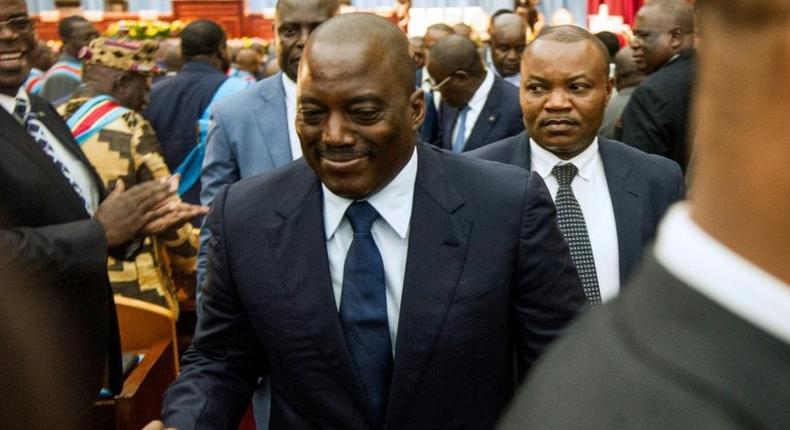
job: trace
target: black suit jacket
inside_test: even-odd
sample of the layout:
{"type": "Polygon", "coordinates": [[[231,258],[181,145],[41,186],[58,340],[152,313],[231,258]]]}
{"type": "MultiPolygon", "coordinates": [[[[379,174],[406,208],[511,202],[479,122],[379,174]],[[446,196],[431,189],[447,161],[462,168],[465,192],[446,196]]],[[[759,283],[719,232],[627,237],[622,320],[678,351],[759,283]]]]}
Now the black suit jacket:
{"type": "Polygon", "coordinates": [[[692,88],[695,72],[695,50],[687,50],[680,53],[678,57],[643,80],[634,92],[622,115],[623,126],[621,133],[616,134],[618,139],[629,145],[649,153],[665,156],[675,161],[685,170],[688,164],[690,148],[688,144],[690,131],[689,110],[692,88]]]}
{"type": "MultiPolygon", "coordinates": [[[[120,392],[121,381],[120,351],[116,318],[111,289],[107,276],[107,246],[103,227],[86,212],[80,198],[51,159],[32,139],[17,119],[0,108],[0,265],[15,271],[34,273],[42,280],[40,287],[56,291],[62,300],[63,312],[68,314],[63,320],[71,321],[72,327],[52,327],[55,333],[59,330],[78,330],[86,341],[84,355],[79,360],[85,368],[72,371],[94,378],[86,383],[84,395],[89,405],[96,398],[106,376],[104,369],[109,365],[109,382],[114,392],[120,392]]],[[[102,182],[73,139],[66,125],[54,109],[42,99],[31,95],[31,108],[59,141],[89,168],[94,182],[103,195],[102,182]]]]}
{"type": "MultiPolygon", "coordinates": [[[[646,154],[614,140],[599,137],[599,151],[603,163],[613,208],[617,232],[620,276],[621,285],[625,283],[641,258],[642,250],[655,236],[657,225],[670,205],[675,202],[684,198],[685,188],[682,173],[677,164],[663,157],[646,154]]],[[[531,167],[531,154],[528,135],[524,132],[516,136],[491,144],[467,155],[518,166],[529,171],[531,167]]]]}
{"type": "MultiPolygon", "coordinates": [[[[420,143],[405,276],[397,336],[391,389],[385,429],[463,428],[474,429],[490,428],[514,390],[514,357],[523,372],[583,306],[584,297],[566,246],[558,229],[551,197],[538,175],[529,178],[523,170],[458,156],[420,143]]],[[[272,402],[270,429],[371,429],[377,427],[348,354],[333,295],[324,232],[321,185],[316,175],[302,159],[282,169],[232,184],[217,196],[206,224],[210,230],[207,279],[200,302],[201,310],[193,344],[184,357],[181,375],[166,395],[163,417],[168,425],[182,429],[235,429],[247,405],[259,374],[271,374],[272,402]]]]}
{"type": "Polygon", "coordinates": [[[686,285],[661,266],[651,254],[635,277],[629,290],[614,302],[585,316],[551,350],[536,368],[506,414],[500,429],[716,429],[790,429],[790,346],[740,318],[686,285]]]}
{"type": "MultiPolygon", "coordinates": [[[[519,100],[519,89],[499,78],[495,78],[494,82],[481,112],[477,119],[464,147],[464,152],[469,151],[517,134],[525,130],[519,100]]],[[[441,136],[439,141],[441,147],[448,150],[452,150],[452,137],[459,109],[448,105],[443,101],[439,110],[439,119],[441,136]]]]}

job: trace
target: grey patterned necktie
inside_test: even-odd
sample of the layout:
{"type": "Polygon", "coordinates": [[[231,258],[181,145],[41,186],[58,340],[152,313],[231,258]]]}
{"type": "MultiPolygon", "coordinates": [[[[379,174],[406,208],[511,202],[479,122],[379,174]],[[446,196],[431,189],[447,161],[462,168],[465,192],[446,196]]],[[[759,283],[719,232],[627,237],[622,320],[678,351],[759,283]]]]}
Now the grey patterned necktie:
{"type": "Polygon", "coordinates": [[[571,187],[571,183],[578,172],[578,168],[572,164],[557,165],[552,169],[552,173],[556,178],[559,184],[555,203],[557,210],[559,227],[563,236],[569,245],[571,257],[577,268],[589,305],[593,307],[601,304],[601,299],[596,269],[588,232],[583,214],[571,187]]]}
{"type": "Polygon", "coordinates": [[[74,175],[60,159],[51,144],[47,139],[43,128],[43,124],[39,119],[37,114],[31,110],[25,99],[21,98],[17,98],[14,112],[22,121],[27,131],[32,138],[39,146],[52,160],[54,164],[61,172],[65,177],[80,199],[87,212],[91,212],[86,195],[78,183],[74,175]]]}

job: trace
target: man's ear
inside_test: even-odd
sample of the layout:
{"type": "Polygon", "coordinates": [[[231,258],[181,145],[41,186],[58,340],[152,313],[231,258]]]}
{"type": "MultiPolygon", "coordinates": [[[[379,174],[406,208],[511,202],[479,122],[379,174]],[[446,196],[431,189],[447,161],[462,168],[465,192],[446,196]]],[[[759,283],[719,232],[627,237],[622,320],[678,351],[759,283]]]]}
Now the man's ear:
{"type": "Polygon", "coordinates": [[[683,41],[683,34],[679,27],[674,27],[669,33],[671,38],[670,43],[671,48],[673,52],[677,52],[682,45],[683,41]]]}
{"type": "Polygon", "coordinates": [[[117,75],[113,81],[113,91],[115,92],[120,91],[124,91],[127,87],[130,81],[130,76],[126,71],[117,75]]]}

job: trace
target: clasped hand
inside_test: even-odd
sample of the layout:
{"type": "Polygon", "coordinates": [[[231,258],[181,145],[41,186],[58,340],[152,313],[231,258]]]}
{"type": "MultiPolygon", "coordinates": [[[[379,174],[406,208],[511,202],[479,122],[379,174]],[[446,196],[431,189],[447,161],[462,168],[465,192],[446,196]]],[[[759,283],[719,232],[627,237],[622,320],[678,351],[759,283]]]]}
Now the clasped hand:
{"type": "Polygon", "coordinates": [[[108,247],[118,246],[138,236],[153,235],[162,233],[172,228],[177,228],[196,217],[209,212],[207,207],[185,203],[179,199],[176,193],[178,186],[179,175],[174,175],[165,179],[147,181],[126,189],[122,180],[118,180],[114,189],[110,194],[101,204],[95,213],[95,217],[104,228],[108,247]]]}

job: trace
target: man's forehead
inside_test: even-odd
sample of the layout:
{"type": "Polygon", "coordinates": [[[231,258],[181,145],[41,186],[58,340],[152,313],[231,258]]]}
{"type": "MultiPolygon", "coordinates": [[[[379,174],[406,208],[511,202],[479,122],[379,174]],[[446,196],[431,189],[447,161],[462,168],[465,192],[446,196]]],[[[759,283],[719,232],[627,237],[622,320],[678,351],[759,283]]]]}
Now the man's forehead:
{"type": "Polygon", "coordinates": [[[564,42],[539,39],[530,44],[523,57],[522,64],[529,64],[529,71],[539,75],[543,71],[563,71],[568,68],[578,72],[593,72],[598,68],[606,68],[606,62],[601,60],[601,55],[590,40],[582,40],[574,42],[564,42]]]}
{"type": "Polygon", "coordinates": [[[25,1],[21,0],[0,0],[0,7],[2,10],[0,13],[7,15],[27,14],[27,7],[25,1]]]}
{"type": "Polygon", "coordinates": [[[288,2],[284,2],[276,9],[275,18],[279,23],[310,23],[321,22],[331,17],[333,13],[328,2],[303,0],[293,1],[288,2]]]}
{"type": "Polygon", "coordinates": [[[672,17],[658,7],[645,6],[637,14],[635,22],[635,28],[645,30],[662,30],[672,24],[672,17]]]}

